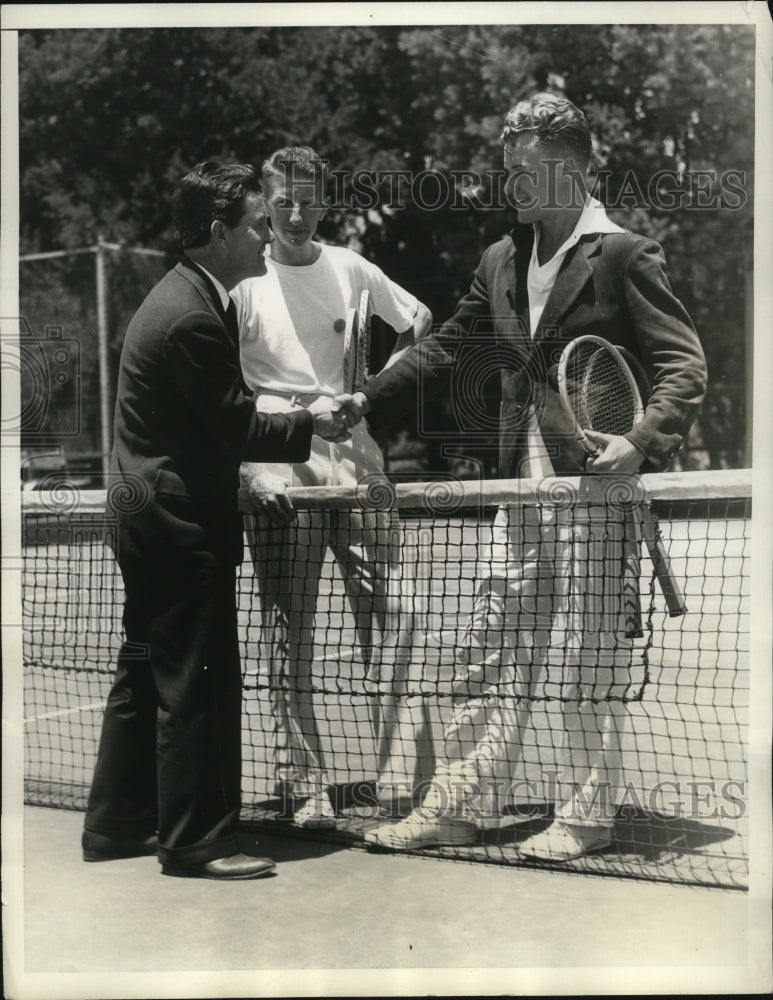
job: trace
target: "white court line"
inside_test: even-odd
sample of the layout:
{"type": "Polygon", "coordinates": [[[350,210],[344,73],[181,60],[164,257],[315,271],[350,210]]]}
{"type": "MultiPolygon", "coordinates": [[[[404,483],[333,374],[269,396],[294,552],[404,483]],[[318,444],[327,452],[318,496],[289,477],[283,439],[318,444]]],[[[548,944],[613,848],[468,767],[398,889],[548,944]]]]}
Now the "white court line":
{"type": "MultiPolygon", "coordinates": [[[[434,631],[426,633],[426,639],[432,643],[435,643],[439,646],[452,645],[456,637],[456,630],[444,630],[440,632],[434,631]],[[445,638],[451,642],[444,643],[445,638]]],[[[323,656],[315,656],[312,661],[315,663],[325,663],[347,661],[353,660],[354,656],[354,652],[351,648],[339,653],[327,654],[323,656]]],[[[259,674],[258,669],[248,669],[244,672],[250,676],[259,674]]]]}
{"type": "MultiPolygon", "coordinates": [[[[339,662],[347,660],[353,660],[354,656],[353,650],[347,649],[341,653],[322,656],[317,656],[313,657],[312,662],[317,663],[339,662]]],[[[249,668],[245,670],[245,674],[250,676],[257,675],[260,671],[256,668],[249,668]]]]}
{"type": "Polygon", "coordinates": [[[25,725],[37,721],[53,718],[84,711],[93,711],[104,707],[104,701],[98,702],[80,706],[73,708],[60,710],[47,713],[24,719],[23,721],[25,725]]]}
{"type": "Polygon", "coordinates": [[[313,658],[313,662],[326,662],[332,660],[352,660],[354,657],[354,649],[347,649],[340,653],[323,656],[316,656],[313,658]]]}

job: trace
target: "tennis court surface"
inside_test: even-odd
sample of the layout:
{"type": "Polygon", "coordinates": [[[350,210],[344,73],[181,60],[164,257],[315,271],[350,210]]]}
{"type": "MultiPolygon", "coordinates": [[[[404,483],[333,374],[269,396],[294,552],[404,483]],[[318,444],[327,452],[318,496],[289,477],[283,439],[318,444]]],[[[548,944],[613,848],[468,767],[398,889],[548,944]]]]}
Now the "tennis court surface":
{"type": "Polygon", "coordinates": [[[464,993],[573,992],[584,985],[590,993],[641,991],[657,982],[668,990],[732,991],[744,983],[750,936],[748,897],[742,893],[435,860],[415,856],[375,854],[342,845],[261,835],[258,849],[277,860],[276,876],[254,882],[228,884],[161,877],[154,858],[85,865],[80,859],[80,813],[27,806],[24,811],[25,972],[69,996],[240,996],[464,993]]]}

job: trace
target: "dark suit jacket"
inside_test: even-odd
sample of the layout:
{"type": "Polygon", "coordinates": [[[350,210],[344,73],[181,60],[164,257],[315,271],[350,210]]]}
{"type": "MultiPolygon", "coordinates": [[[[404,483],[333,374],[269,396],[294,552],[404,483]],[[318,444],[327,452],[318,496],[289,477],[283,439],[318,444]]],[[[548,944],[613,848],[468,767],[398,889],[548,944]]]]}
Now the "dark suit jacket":
{"type": "Polygon", "coordinates": [[[647,457],[643,469],[663,469],[680,446],[704,398],[707,376],[703,351],[689,316],[670,290],[662,249],[656,242],[627,232],[584,236],[566,256],[532,340],[529,329],[526,280],[534,235],[532,226],[518,226],[510,235],[485,250],[468,294],[460,300],[454,316],[373,381],[363,390],[375,409],[409,407],[415,402],[415,385],[420,378],[427,393],[439,392],[451,378],[451,394],[470,397],[468,409],[474,407],[475,365],[479,372],[495,363],[501,372],[500,476],[517,477],[524,452],[526,416],[533,403],[556,474],[573,474],[582,471],[585,456],[562,417],[550,375],[566,343],[582,335],[595,334],[634,352],[642,362],[654,387],[642,422],[628,436],[647,457]],[[469,351],[476,339],[480,341],[480,351],[469,351]]]}
{"type": "Polygon", "coordinates": [[[175,549],[195,550],[238,563],[242,554],[242,531],[237,502],[240,461],[297,462],[308,460],[314,419],[305,409],[288,415],[257,414],[253,400],[244,394],[237,341],[227,328],[220,300],[208,277],[187,259],[170,271],[150,292],[129,324],[122,351],[116,401],[112,466],[122,489],[112,490],[112,503],[125,530],[124,543],[158,557],[175,549]]]}

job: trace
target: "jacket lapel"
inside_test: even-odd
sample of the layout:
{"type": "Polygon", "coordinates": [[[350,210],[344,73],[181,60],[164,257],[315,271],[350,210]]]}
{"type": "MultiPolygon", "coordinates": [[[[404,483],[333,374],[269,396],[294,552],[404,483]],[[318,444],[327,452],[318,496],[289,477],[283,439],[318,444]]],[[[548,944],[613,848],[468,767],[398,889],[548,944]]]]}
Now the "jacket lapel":
{"type": "Polygon", "coordinates": [[[593,272],[588,258],[598,251],[601,240],[600,234],[595,234],[590,238],[582,238],[576,246],[569,251],[558,274],[544,309],[537,329],[534,336],[534,342],[543,339],[546,330],[557,325],[568,309],[578,296],[593,272]]]}
{"type": "Polygon", "coordinates": [[[213,313],[219,317],[225,324],[225,315],[219,295],[214,286],[205,273],[185,258],[174,267],[178,273],[196,287],[213,313]]]}

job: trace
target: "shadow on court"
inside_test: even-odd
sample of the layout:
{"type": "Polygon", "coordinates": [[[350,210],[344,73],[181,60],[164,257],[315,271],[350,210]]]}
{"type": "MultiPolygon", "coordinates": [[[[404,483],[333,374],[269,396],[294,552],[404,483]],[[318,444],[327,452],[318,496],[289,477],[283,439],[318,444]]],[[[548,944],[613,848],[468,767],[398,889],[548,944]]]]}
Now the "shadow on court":
{"type": "MultiPolygon", "coordinates": [[[[551,804],[535,804],[509,807],[498,820],[481,823],[476,843],[462,846],[430,846],[399,853],[455,861],[581,873],[652,882],[745,889],[748,876],[748,863],[740,849],[737,829],[680,817],[668,817],[627,807],[615,819],[611,846],[570,862],[532,859],[519,854],[519,846],[527,839],[547,828],[554,818],[551,804]]],[[[410,803],[402,803],[401,815],[377,805],[372,782],[356,782],[335,786],[332,797],[337,814],[336,829],[300,829],[292,823],[292,809],[283,798],[261,800],[247,811],[246,830],[275,837],[276,842],[300,845],[288,851],[288,860],[317,856],[350,847],[365,848],[364,834],[382,824],[395,822],[410,810],[410,803]]],[[[379,848],[368,848],[369,853],[395,853],[379,848]]]]}
{"type": "MultiPolygon", "coordinates": [[[[600,856],[633,855],[645,862],[657,863],[667,856],[673,860],[681,854],[690,854],[703,851],[737,836],[737,831],[733,828],[700,822],[682,817],[667,817],[646,811],[625,809],[615,819],[612,835],[612,845],[596,853],[600,856]]],[[[547,828],[552,821],[551,809],[547,804],[542,807],[532,806],[525,808],[512,807],[506,812],[520,822],[517,827],[516,845],[547,828]],[[533,820],[535,813],[543,818],[533,820]]],[[[498,831],[492,831],[484,835],[484,843],[496,844],[498,831]]]]}

